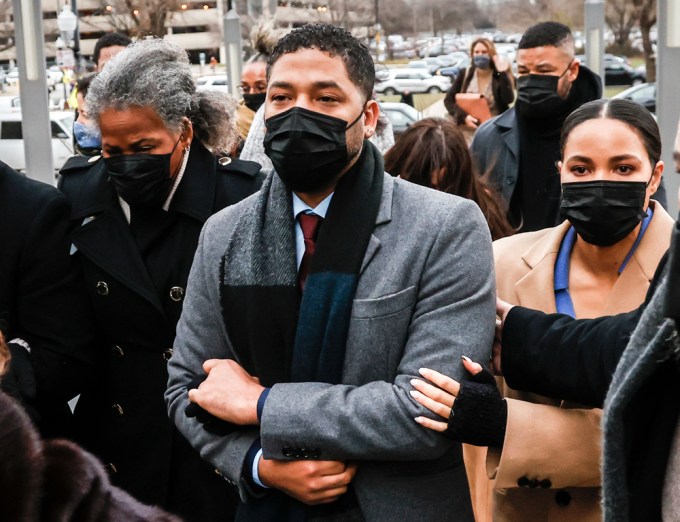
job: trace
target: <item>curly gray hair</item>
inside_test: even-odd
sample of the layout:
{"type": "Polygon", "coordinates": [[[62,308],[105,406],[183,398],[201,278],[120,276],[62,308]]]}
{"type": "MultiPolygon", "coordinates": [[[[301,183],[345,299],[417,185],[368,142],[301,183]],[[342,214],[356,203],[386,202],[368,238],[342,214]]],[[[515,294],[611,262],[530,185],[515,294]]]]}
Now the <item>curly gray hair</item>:
{"type": "Polygon", "coordinates": [[[215,153],[228,152],[238,137],[232,118],[235,103],[230,96],[215,91],[197,91],[186,51],[162,39],[138,40],[113,58],[91,83],[86,98],[87,113],[99,125],[101,113],[109,109],[123,110],[133,107],[147,107],[153,109],[171,132],[181,130],[183,118],[187,117],[192,123],[195,136],[209,149],[215,153]]]}

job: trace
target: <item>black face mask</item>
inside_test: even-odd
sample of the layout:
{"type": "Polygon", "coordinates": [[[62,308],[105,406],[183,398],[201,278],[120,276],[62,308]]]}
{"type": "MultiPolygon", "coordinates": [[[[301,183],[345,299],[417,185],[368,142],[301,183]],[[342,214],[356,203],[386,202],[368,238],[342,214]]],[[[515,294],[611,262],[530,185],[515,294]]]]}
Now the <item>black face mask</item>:
{"type": "Polygon", "coordinates": [[[258,110],[266,100],[266,91],[265,93],[249,94],[243,94],[243,97],[245,106],[254,112],[257,112],[258,110]]]}
{"type": "Polygon", "coordinates": [[[536,74],[531,74],[520,76],[517,81],[517,98],[516,102],[517,110],[529,117],[549,117],[562,112],[568,103],[566,99],[561,98],[558,93],[558,84],[560,79],[569,69],[568,67],[563,74],[559,76],[536,74]]]}
{"type": "Polygon", "coordinates": [[[599,246],[611,246],[624,238],[647,216],[643,208],[646,194],[647,182],[590,181],[569,183],[562,184],[561,216],[569,221],[582,239],[591,244],[599,246]]]}
{"type": "Polygon", "coordinates": [[[266,120],[266,133],[264,139],[265,152],[272,162],[278,175],[287,187],[295,192],[312,193],[325,189],[350,161],[346,143],[346,131],[358,122],[363,113],[349,125],[346,121],[317,112],[295,107],[266,120]]]}
{"type": "Polygon", "coordinates": [[[118,155],[106,158],[104,160],[110,178],[119,196],[127,202],[131,207],[160,208],[168,196],[174,181],[171,177],[170,168],[171,158],[182,136],[179,137],[171,152],[166,154],[140,154],[118,155]]]}

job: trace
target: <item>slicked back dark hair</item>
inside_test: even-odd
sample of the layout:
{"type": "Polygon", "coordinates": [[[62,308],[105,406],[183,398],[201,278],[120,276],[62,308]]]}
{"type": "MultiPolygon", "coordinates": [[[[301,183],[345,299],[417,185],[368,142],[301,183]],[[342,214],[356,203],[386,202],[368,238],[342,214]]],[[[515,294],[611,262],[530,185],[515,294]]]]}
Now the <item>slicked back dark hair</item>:
{"type": "Polygon", "coordinates": [[[570,29],[566,25],[556,22],[543,22],[530,27],[523,35],[518,45],[518,49],[529,49],[546,46],[561,47],[568,45],[573,53],[573,36],[570,29]]]}
{"type": "Polygon", "coordinates": [[[339,56],[345,65],[349,78],[357,87],[367,100],[371,98],[375,80],[375,68],[369,50],[346,30],[329,24],[307,24],[292,31],[279,40],[269,59],[267,67],[267,81],[269,82],[271,69],[278,59],[283,55],[305,49],[315,49],[327,53],[332,57],[339,56]]]}
{"type": "Polygon", "coordinates": [[[560,142],[560,155],[564,157],[564,150],[570,134],[575,128],[581,124],[594,119],[610,119],[617,120],[629,126],[640,138],[647,152],[650,162],[653,168],[661,157],[661,139],[659,129],[655,119],[647,109],[641,105],[630,100],[620,99],[599,99],[584,104],[569,115],[565,121],[562,130],[560,142]]]}

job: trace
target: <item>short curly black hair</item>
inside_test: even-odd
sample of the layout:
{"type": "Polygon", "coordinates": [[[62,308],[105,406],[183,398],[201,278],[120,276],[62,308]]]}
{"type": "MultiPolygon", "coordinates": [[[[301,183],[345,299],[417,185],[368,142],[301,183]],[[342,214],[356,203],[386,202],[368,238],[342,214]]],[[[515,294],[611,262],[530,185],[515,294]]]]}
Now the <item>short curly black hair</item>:
{"type": "Polygon", "coordinates": [[[315,49],[327,53],[332,57],[339,56],[344,62],[349,78],[358,88],[366,100],[371,99],[375,80],[375,67],[368,48],[362,44],[346,30],[329,24],[307,24],[292,31],[279,40],[268,61],[267,68],[267,81],[269,81],[271,69],[278,59],[285,54],[293,53],[302,49],[315,49]]]}

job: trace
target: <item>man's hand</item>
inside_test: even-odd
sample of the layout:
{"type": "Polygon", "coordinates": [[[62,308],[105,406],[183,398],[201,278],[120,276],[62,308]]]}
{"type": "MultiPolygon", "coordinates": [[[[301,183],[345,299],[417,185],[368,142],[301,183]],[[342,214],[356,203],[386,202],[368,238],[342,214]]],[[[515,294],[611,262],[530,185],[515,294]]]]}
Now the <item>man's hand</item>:
{"type": "Polygon", "coordinates": [[[496,308],[497,315],[500,319],[496,319],[496,324],[493,347],[492,350],[492,371],[494,375],[502,376],[501,354],[502,342],[502,332],[505,320],[509,312],[514,306],[504,301],[497,297],[496,308]]]}
{"type": "Polygon", "coordinates": [[[225,421],[240,425],[258,425],[257,410],[257,402],[264,388],[259,383],[258,379],[247,373],[239,364],[232,360],[224,360],[212,359],[204,362],[203,369],[209,375],[197,388],[189,390],[188,395],[190,401],[197,404],[213,415],[225,421]]]}
{"type": "Polygon", "coordinates": [[[341,461],[314,461],[310,460],[290,461],[269,460],[262,458],[259,462],[258,472],[260,479],[266,486],[275,488],[308,505],[324,504],[333,502],[346,492],[357,471],[357,464],[347,464],[341,461]]]}

